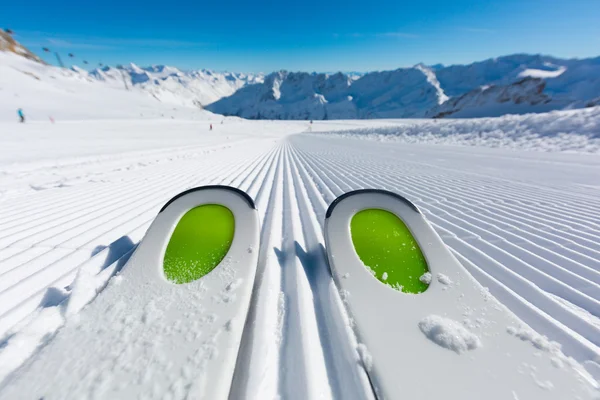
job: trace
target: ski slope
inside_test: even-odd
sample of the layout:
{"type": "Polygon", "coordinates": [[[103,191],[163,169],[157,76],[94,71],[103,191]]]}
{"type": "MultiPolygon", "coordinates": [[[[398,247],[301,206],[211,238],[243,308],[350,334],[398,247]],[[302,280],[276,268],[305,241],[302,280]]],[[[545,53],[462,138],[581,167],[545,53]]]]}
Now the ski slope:
{"type": "MultiPolygon", "coordinates": [[[[344,309],[327,265],[322,232],[326,208],[339,195],[358,188],[382,188],[402,194],[418,206],[466,269],[485,287],[529,326],[561,345],[564,353],[581,363],[597,381],[600,374],[600,157],[591,154],[543,153],[504,149],[380,141],[325,132],[399,126],[399,121],[321,122],[310,128],[306,122],[241,121],[229,120],[208,131],[208,122],[188,121],[71,121],[60,124],[1,124],[0,185],[0,381],[10,382],[10,374],[52,337],[107,285],[108,280],[119,272],[165,201],[187,188],[210,184],[232,185],[246,191],[256,202],[262,222],[261,245],[255,288],[232,386],[232,398],[321,398],[366,399],[373,397],[344,309]]],[[[94,349],[73,349],[66,359],[94,349]]],[[[94,393],[77,393],[72,397],[92,397],[94,393]]]]}

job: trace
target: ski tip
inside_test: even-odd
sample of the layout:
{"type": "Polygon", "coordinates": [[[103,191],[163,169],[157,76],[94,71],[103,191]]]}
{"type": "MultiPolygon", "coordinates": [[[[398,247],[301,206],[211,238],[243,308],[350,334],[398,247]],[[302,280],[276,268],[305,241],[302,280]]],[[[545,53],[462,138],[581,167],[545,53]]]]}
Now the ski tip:
{"type": "Polygon", "coordinates": [[[161,209],[159,213],[163,212],[169,205],[179,198],[184,196],[190,193],[203,190],[214,189],[225,190],[233,192],[239,195],[246,201],[250,208],[256,209],[255,203],[251,197],[245,192],[237,188],[229,186],[223,185],[206,185],[208,186],[203,186],[189,189],[185,191],[178,194],[169,200],[161,209]]]}
{"type": "Polygon", "coordinates": [[[361,189],[349,192],[348,192],[336,198],[330,205],[327,210],[326,215],[326,219],[330,217],[335,207],[343,200],[348,197],[360,194],[381,194],[390,196],[395,198],[399,200],[407,205],[416,212],[420,214],[420,210],[410,201],[404,197],[396,193],[381,189],[361,189]]]}

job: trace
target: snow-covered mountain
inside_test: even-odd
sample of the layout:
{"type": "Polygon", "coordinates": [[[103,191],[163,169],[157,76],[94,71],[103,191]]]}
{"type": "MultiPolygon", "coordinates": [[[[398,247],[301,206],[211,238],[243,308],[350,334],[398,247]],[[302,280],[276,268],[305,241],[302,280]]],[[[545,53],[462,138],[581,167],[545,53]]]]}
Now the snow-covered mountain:
{"type": "MultiPolygon", "coordinates": [[[[262,83],[264,78],[262,74],[220,73],[207,70],[191,71],[182,71],[174,67],[159,65],[148,67],[140,67],[134,64],[117,68],[107,66],[84,74],[95,79],[106,82],[114,86],[126,88],[136,87],[145,91],[161,101],[178,105],[203,107],[220,99],[231,95],[239,89],[249,84],[262,83]]],[[[81,69],[76,70],[82,74],[81,69]]]]}
{"type": "Polygon", "coordinates": [[[465,118],[470,117],[486,117],[533,112],[545,112],[553,109],[553,104],[550,96],[544,93],[546,83],[542,78],[525,77],[518,81],[507,85],[490,85],[472,90],[462,95],[453,97],[428,112],[428,116],[436,118],[451,117],[465,118]]]}
{"type": "Polygon", "coordinates": [[[357,79],[341,73],[333,75],[292,73],[281,71],[268,76],[263,83],[246,87],[228,98],[224,98],[209,106],[208,110],[225,115],[235,115],[247,118],[304,119],[367,118],[398,118],[434,116],[443,117],[493,116],[585,107],[596,103],[600,90],[600,58],[563,60],[547,56],[518,54],[465,65],[444,66],[438,65],[428,67],[421,64],[411,68],[402,68],[392,71],[366,73],[357,79]]]}
{"type": "Polygon", "coordinates": [[[211,113],[197,111],[205,105],[232,94],[244,85],[263,82],[262,74],[218,73],[206,70],[185,72],[173,67],[158,65],[142,68],[134,64],[116,67],[106,67],[90,71],[74,66],[69,69],[50,66],[19,43],[7,32],[0,30],[0,104],[2,117],[13,118],[15,108],[23,108],[29,117],[34,119],[82,117],[80,111],[88,116],[97,118],[135,116],[174,118],[182,114],[204,119],[221,118],[211,113]]]}
{"type": "Polygon", "coordinates": [[[34,61],[41,63],[44,63],[41,59],[29,50],[14,39],[12,35],[8,32],[0,29],[0,51],[5,52],[10,52],[34,61]]]}
{"type": "Polygon", "coordinates": [[[31,57],[24,58],[22,54],[4,51],[0,51],[0,121],[17,121],[17,109],[21,108],[24,112],[27,121],[57,121],[91,119],[122,119],[137,118],[203,120],[222,120],[222,117],[196,107],[183,107],[159,100],[146,91],[137,87],[125,90],[121,79],[121,86],[100,81],[88,75],[86,71],[77,69],[71,70],[44,64],[31,57]]]}
{"type": "MultiPolygon", "coordinates": [[[[341,119],[497,116],[507,114],[518,114],[594,106],[600,102],[600,58],[565,60],[547,56],[519,54],[491,59],[466,65],[445,66],[440,64],[429,66],[421,64],[408,68],[363,74],[338,72],[334,74],[278,71],[265,77],[261,74],[220,73],[207,70],[183,71],[174,67],[159,65],[140,67],[134,64],[96,69],[90,72],[75,66],[68,70],[47,66],[35,55],[15,41],[11,35],[0,30],[0,50],[24,57],[39,65],[29,64],[25,73],[33,77],[49,76],[54,80],[58,75],[73,78],[58,90],[66,90],[73,80],[99,83],[93,89],[114,89],[137,93],[138,97],[163,103],[163,108],[172,109],[183,107],[193,109],[203,108],[219,114],[255,119],[341,119]]],[[[39,86],[56,85],[60,82],[43,82],[39,86]]],[[[2,78],[15,73],[14,66],[2,78]]]]}
{"type": "Polygon", "coordinates": [[[332,75],[313,73],[295,73],[280,71],[267,76],[262,84],[249,85],[239,90],[232,96],[221,100],[207,107],[217,113],[240,116],[245,118],[256,119],[330,119],[345,118],[351,114],[355,119],[356,109],[348,92],[353,80],[342,73],[332,75]]]}

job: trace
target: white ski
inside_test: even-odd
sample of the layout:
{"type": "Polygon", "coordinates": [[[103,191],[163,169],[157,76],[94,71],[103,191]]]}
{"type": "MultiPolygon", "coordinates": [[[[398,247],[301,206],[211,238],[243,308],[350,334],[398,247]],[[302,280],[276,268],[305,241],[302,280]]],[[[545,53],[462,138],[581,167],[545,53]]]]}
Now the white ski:
{"type": "Polygon", "coordinates": [[[210,186],[189,190],[169,201],[151,225],[144,238],[119,276],[115,277],[100,296],[66,324],[49,343],[4,382],[0,397],[8,399],[132,399],[137,398],[170,399],[224,399],[228,397],[253,286],[257,262],[259,241],[259,218],[252,199],[240,190],[222,186],[210,186]],[[234,215],[235,229],[229,250],[217,266],[201,278],[188,283],[178,284],[166,279],[163,267],[167,246],[180,220],[189,211],[203,205],[218,205],[226,207],[234,215]]]}
{"type": "Polygon", "coordinates": [[[532,331],[477,283],[450,252],[415,205],[396,194],[379,190],[359,190],[342,196],[332,203],[326,214],[325,238],[330,266],[359,343],[357,350],[378,399],[508,399],[512,400],[549,399],[561,400],[598,398],[600,393],[594,380],[573,360],[564,356],[558,345],[532,331]],[[385,284],[366,268],[354,247],[350,226],[353,216],[365,209],[385,210],[394,214],[402,220],[422,250],[430,272],[419,278],[429,284],[428,288],[420,294],[404,293],[385,284]]]}

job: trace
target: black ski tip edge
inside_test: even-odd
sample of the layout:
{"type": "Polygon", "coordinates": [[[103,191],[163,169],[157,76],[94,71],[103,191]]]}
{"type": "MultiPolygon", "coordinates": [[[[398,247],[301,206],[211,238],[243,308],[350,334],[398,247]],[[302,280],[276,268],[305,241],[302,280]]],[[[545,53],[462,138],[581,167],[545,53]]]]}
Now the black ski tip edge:
{"type": "Polygon", "coordinates": [[[330,217],[334,209],[340,202],[346,198],[354,195],[363,194],[380,194],[387,195],[393,197],[409,206],[413,210],[420,214],[420,210],[410,201],[404,197],[396,193],[385,190],[379,189],[361,189],[349,192],[348,192],[338,197],[331,203],[326,212],[326,219],[330,217]]]}
{"type": "Polygon", "coordinates": [[[189,189],[185,191],[178,194],[169,200],[161,209],[159,213],[163,212],[166,208],[176,200],[181,197],[193,192],[211,189],[215,189],[224,190],[236,193],[242,197],[252,209],[256,209],[255,203],[251,197],[245,192],[237,188],[229,186],[221,185],[208,185],[189,189]]]}

